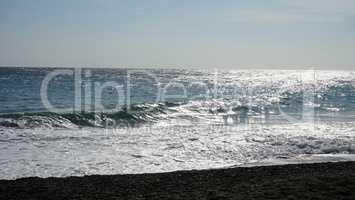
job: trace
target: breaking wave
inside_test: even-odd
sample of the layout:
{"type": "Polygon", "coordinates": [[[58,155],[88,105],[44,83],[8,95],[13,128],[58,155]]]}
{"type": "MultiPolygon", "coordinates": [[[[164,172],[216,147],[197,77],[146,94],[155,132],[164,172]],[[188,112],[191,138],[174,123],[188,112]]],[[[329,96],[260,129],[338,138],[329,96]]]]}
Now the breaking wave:
{"type": "Polygon", "coordinates": [[[122,126],[134,126],[141,123],[148,122],[153,122],[162,117],[161,115],[165,113],[165,105],[161,104],[144,104],[140,105],[132,106],[129,111],[126,108],[116,112],[83,112],[61,113],[46,112],[26,113],[13,113],[0,115],[0,126],[18,128],[36,128],[40,127],[47,128],[62,128],[85,127],[83,126],[92,127],[103,127],[108,126],[113,123],[117,123],[122,126]]]}
{"type": "Polygon", "coordinates": [[[239,96],[231,98],[220,98],[205,100],[200,100],[177,102],[151,103],[145,103],[133,105],[129,108],[123,107],[120,111],[104,112],[76,112],[64,113],[42,112],[16,113],[0,114],[0,127],[25,128],[62,128],[85,127],[108,127],[112,126],[119,127],[132,127],[141,125],[145,123],[154,123],[164,119],[177,119],[200,120],[200,122],[209,121],[215,122],[217,120],[226,122],[228,117],[235,118],[246,118],[256,116],[263,117],[275,115],[276,116],[282,112],[290,115],[301,114],[305,107],[311,107],[316,113],[323,114],[331,114],[355,110],[354,85],[352,82],[342,82],[342,84],[338,83],[336,85],[331,84],[317,88],[313,102],[305,102],[304,91],[297,91],[293,88],[285,91],[277,95],[261,90],[257,93],[246,96],[239,96]]]}

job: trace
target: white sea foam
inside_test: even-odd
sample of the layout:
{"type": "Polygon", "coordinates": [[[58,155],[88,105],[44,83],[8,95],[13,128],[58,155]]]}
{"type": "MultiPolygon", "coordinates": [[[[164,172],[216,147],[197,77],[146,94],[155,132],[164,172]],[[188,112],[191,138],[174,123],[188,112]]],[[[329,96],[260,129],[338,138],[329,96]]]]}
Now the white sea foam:
{"type": "MultiPolygon", "coordinates": [[[[320,155],[351,154],[355,153],[355,131],[353,122],[321,122],[315,125],[310,123],[294,124],[254,124],[235,126],[215,125],[217,126],[188,124],[180,125],[172,125],[166,121],[154,125],[135,128],[127,128],[107,130],[99,128],[65,129],[15,129],[9,128],[0,130],[0,178],[5,179],[34,176],[46,177],[53,176],[79,176],[93,174],[142,173],[164,172],[178,170],[215,168],[258,163],[278,163],[295,161],[300,162],[309,162],[310,155],[320,155]]],[[[334,162],[334,158],[328,157],[321,160],[334,162]]]]}

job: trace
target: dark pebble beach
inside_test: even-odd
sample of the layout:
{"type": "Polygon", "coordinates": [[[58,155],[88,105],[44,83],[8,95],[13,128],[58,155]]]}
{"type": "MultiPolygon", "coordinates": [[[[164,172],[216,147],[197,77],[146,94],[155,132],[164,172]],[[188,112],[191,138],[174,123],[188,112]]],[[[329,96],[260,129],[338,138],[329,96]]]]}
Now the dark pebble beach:
{"type": "Polygon", "coordinates": [[[251,167],[206,170],[186,171],[180,171],[167,173],[149,174],[125,175],[97,175],[81,177],[51,178],[25,178],[14,180],[0,180],[0,199],[8,200],[13,199],[23,200],[30,199],[127,199],[179,199],[183,200],[192,199],[243,199],[319,199],[323,200],[328,199],[336,200],[345,199],[355,199],[355,162],[340,162],[334,163],[300,164],[273,166],[251,167]]]}

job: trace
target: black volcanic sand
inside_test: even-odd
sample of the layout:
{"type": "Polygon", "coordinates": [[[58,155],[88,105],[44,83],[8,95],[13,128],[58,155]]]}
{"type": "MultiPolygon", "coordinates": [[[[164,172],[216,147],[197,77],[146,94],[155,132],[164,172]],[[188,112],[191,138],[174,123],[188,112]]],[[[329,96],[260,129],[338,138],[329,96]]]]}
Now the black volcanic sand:
{"type": "Polygon", "coordinates": [[[21,200],[30,199],[184,199],[261,199],[337,199],[355,199],[355,162],[343,162],[339,163],[308,164],[243,168],[239,168],[193,171],[185,171],[168,173],[152,174],[128,175],[115,175],[57,178],[25,178],[11,181],[5,180],[0,180],[0,199],[17,199],[21,200]]]}

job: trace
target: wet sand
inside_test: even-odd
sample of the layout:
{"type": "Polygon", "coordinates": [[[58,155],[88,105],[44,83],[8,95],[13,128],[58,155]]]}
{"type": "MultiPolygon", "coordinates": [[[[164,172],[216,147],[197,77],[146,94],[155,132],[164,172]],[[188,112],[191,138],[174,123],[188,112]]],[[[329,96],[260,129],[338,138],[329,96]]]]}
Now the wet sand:
{"type": "Polygon", "coordinates": [[[30,199],[185,199],[273,199],[355,199],[355,162],[340,162],[338,163],[298,164],[291,165],[256,167],[235,168],[223,169],[173,172],[169,173],[150,174],[128,175],[98,175],[82,177],[52,178],[26,178],[15,180],[0,180],[0,199],[17,199],[21,200],[30,199]]]}

